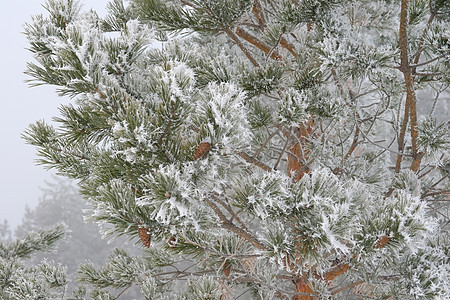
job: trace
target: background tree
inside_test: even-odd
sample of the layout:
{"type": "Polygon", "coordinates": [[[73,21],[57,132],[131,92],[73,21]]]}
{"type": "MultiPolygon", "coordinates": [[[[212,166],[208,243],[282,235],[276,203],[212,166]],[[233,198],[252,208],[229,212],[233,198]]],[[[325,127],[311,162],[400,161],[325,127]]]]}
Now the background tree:
{"type": "Polygon", "coordinates": [[[106,236],[124,235],[141,240],[148,249],[143,257],[132,257],[117,249],[105,267],[98,269],[89,264],[81,266],[81,279],[97,286],[99,296],[105,287],[124,288],[137,283],[146,299],[178,297],[182,299],[273,298],[300,300],[351,296],[365,298],[449,298],[448,207],[449,183],[448,124],[437,122],[433,115],[448,92],[450,68],[450,3],[446,1],[398,0],[394,1],[246,0],[132,0],[127,7],[120,1],[111,2],[108,16],[103,20],[93,11],[82,13],[76,2],[51,0],[47,2],[48,17],[38,16],[24,28],[37,61],[28,65],[27,73],[34,78],[33,84],[54,84],[60,94],[75,98],[74,104],[62,106],[57,128],[38,121],[24,134],[28,142],[37,147],[41,163],[76,181],[91,206],[90,219],[102,224],[106,236]],[[430,114],[419,116],[420,92],[434,95],[430,114]],[[171,37],[161,50],[147,46],[153,38],[162,40],[171,37]],[[174,293],[173,282],[187,280],[184,292],[174,293]]]}
{"type": "Polygon", "coordinates": [[[65,232],[64,226],[58,225],[46,231],[30,232],[23,240],[9,241],[0,240],[0,298],[6,300],[39,299],[55,299],[54,297],[60,296],[64,297],[67,280],[65,267],[59,264],[44,260],[40,264],[33,266],[27,266],[23,261],[39,251],[50,251],[56,242],[62,238],[65,232]]]}
{"type": "MultiPolygon", "coordinates": [[[[38,252],[28,258],[25,262],[26,265],[34,266],[39,264],[42,261],[53,261],[63,263],[66,270],[67,281],[68,283],[64,290],[68,294],[77,287],[76,282],[77,271],[80,265],[89,261],[90,264],[97,266],[104,265],[107,261],[107,257],[118,247],[125,249],[129,252],[136,254],[140,253],[139,249],[135,247],[131,244],[127,244],[127,239],[121,238],[109,242],[102,238],[97,224],[83,222],[83,210],[86,209],[86,203],[79,194],[77,188],[69,181],[60,177],[55,176],[51,182],[46,182],[46,186],[42,190],[42,196],[37,205],[33,210],[26,207],[26,211],[22,222],[15,231],[15,237],[24,238],[31,232],[37,232],[43,229],[50,229],[57,224],[64,224],[66,228],[66,233],[64,239],[57,243],[51,252],[38,252]]],[[[125,295],[130,299],[139,299],[139,292],[135,289],[129,289],[125,295]]]]}
{"type": "MultiPolygon", "coordinates": [[[[35,232],[42,229],[48,229],[58,224],[65,224],[68,231],[64,239],[53,252],[36,254],[30,260],[31,264],[36,264],[45,258],[64,263],[66,266],[69,274],[75,274],[80,264],[88,259],[96,265],[100,265],[106,262],[106,257],[119,243],[108,244],[106,240],[102,239],[97,224],[85,223],[83,219],[83,215],[82,211],[87,208],[85,202],[79,194],[76,188],[68,181],[62,178],[54,177],[52,182],[47,182],[45,187],[42,190],[42,196],[39,200],[38,205],[33,209],[26,207],[26,209],[22,223],[16,228],[15,235],[21,239],[31,232],[35,232]]],[[[119,244],[122,245],[123,241],[119,244]]]]}
{"type": "Polygon", "coordinates": [[[8,221],[4,219],[3,224],[0,224],[0,240],[6,241],[11,239],[11,232],[8,221]]]}

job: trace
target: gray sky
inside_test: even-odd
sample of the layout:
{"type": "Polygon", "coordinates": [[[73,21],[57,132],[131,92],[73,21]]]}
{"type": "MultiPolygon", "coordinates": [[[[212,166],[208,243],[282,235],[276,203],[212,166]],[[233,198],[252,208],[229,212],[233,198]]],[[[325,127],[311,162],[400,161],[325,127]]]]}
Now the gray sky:
{"type": "MultiPolygon", "coordinates": [[[[26,204],[33,208],[41,195],[39,188],[44,185],[45,180],[51,180],[51,172],[44,170],[42,166],[35,166],[36,155],[35,150],[31,145],[26,145],[21,135],[29,124],[41,119],[51,121],[52,116],[57,116],[59,103],[66,103],[70,100],[58,98],[52,87],[47,86],[30,88],[24,82],[27,78],[23,73],[26,67],[26,62],[33,59],[30,53],[26,50],[27,44],[26,38],[22,33],[23,29],[22,24],[31,20],[31,15],[46,12],[41,6],[45,0],[0,0],[0,25],[3,30],[3,40],[0,50],[0,84],[1,92],[0,99],[1,103],[0,110],[0,134],[1,138],[0,147],[0,220],[7,219],[13,228],[21,223],[22,218],[26,204]]],[[[107,0],[84,0],[84,9],[94,8],[100,15],[104,15],[107,0]]]]}

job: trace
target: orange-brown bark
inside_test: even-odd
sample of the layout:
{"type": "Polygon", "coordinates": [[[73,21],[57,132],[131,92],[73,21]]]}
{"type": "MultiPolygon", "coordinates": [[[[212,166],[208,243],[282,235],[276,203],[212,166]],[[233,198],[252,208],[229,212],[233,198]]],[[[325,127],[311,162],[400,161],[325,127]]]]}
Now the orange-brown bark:
{"type": "Polygon", "coordinates": [[[406,95],[404,116],[398,140],[398,148],[399,152],[396,163],[395,172],[398,173],[401,168],[401,163],[403,158],[404,140],[409,120],[410,125],[410,131],[413,156],[413,161],[410,166],[410,169],[415,172],[419,169],[423,155],[423,153],[419,153],[417,142],[418,138],[418,130],[416,100],[412,72],[409,60],[408,33],[407,35],[408,23],[408,14],[409,0],[402,0],[401,5],[399,36],[400,60],[400,70],[403,74],[406,88],[406,95]]]}
{"type": "Polygon", "coordinates": [[[231,265],[229,265],[223,269],[224,274],[226,278],[229,278],[231,270],[231,265]]]}
{"type": "Polygon", "coordinates": [[[315,295],[314,297],[314,292],[310,285],[309,285],[305,279],[301,278],[297,279],[295,283],[297,296],[296,294],[292,299],[293,300],[316,300],[318,299],[315,295]]]}
{"type": "Polygon", "coordinates": [[[273,51],[273,49],[261,41],[259,40],[254,36],[249,33],[244,29],[241,27],[237,27],[236,30],[236,35],[240,37],[248,42],[262,51],[266,54],[271,55],[269,56],[273,59],[279,60],[282,58],[278,53],[277,51],[273,51]]]}
{"type": "Polygon", "coordinates": [[[260,2],[258,0],[254,0],[254,5],[253,3],[252,11],[258,21],[260,27],[263,32],[266,24],[265,18],[264,16],[260,2]]]}
{"type": "Polygon", "coordinates": [[[247,57],[253,65],[254,66],[258,68],[259,66],[258,62],[255,60],[250,52],[242,43],[236,35],[232,30],[228,28],[224,28],[223,30],[236,44],[247,57]]]}
{"type": "Polygon", "coordinates": [[[285,38],[281,37],[280,39],[280,43],[282,47],[286,49],[296,58],[298,58],[298,56],[293,45],[286,40],[285,38]]]}
{"type": "Polygon", "coordinates": [[[304,174],[309,173],[309,167],[305,163],[309,158],[309,138],[312,132],[314,124],[314,120],[310,120],[310,121],[300,124],[299,128],[297,128],[295,133],[296,137],[294,139],[295,143],[288,149],[289,153],[288,158],[288,174],[290,177],[295,176],[295,181],[299,181],[304,175],[304,174]]]}
{"type": "MultiPolygon", "coordinates": [[[[311,120],[307,122],[301,123],[294,133],[297,136],[293,137],[288,134],[288,138],[293,138],[294,143],[289,147],[288,164],[288,173],[290,177],[295,176],[295,181],[299,181],[306,173],[309,173],[309,168],[304,164],[308,159],[309,149],[308,151],[309,138],[313,130],[314,120],[311,120]]],[[[297,295],[296,294],[291,300],[314,300],[319,299],[314,295],[314,292],[308,283],[304,278],[300,278],[294,281],[297,295]]],[[[291,268],[288,258],[285,262],[287,267],[291,268]]],[[[301,247],[301,242],[297,242],[299,247],[301,247]]],[[[296,258],[296,261],[300,261],[301,258],[296,258]]]]}

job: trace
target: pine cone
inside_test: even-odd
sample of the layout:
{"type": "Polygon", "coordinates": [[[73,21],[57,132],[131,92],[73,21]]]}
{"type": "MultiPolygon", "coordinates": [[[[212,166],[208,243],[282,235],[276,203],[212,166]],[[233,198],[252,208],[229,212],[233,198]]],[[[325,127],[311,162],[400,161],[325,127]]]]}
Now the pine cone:
{"type": "Polygon", "coordinates": [[[141,227],[138,230],[138,235],[140,239],[145,247],[150,248],[150,245],[151,239],[147,228],[141,227]]]}
{"type": "Polygon", "coordinates": [[[223,271],[226,278],[229,278],[231,270],[231,265],[228,265],[223,271]]]}
{"type": "Polygon", "coordinates": [[[390,240],[391,239],[387,236],[385,235],[381,237],[380,238],[377,242],[375,246],[375,248],[382,248],[386,246],[390,240]]]}
{"type": "Polygon", "coordinates": [[[169,247],[171,248],[175,248],[176,240],[174,236],[170,236],[170,237],[167,243],[168,243],[169,247]]]}
{"type": "Polygon", "coordinates": [[[193,160],[196,160],[202,157],[208,153],[210,151],[211,145],[209,142],[203,142],[199,144],[194,153],[193,160]]]}

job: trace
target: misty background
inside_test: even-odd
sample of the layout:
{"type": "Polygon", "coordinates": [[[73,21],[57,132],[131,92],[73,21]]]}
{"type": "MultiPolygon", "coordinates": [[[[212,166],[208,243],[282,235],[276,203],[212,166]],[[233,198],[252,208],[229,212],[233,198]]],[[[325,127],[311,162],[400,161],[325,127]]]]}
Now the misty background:
{"type": "MultiPolygon", "coordinates": [[[[23,73],[26,68],[26,63],[33,60],[31,53],[27,50],[28,44],[23,31],[23,24],[31,21],[31,15],[47,13],[42,6],[46,0],[0,0],[0,25],[3,31],[3,41],[0,47],[0,84],[1,90],[0,99],[1,103],[0,112],[0,222],[6,219],[13,231],[21,222],[27,205],[32,209],[37,205],[46,181],[53,181],[52,176],[53,172],[47,171],[41,166],[36,166],[35,160],[37,159],[35,148],[26,144],[21,135],[30,124],[42,119],[51,123],[52,117],[58,115],[58,108],[61,103],[68,103],[71,99],[58,97],[53,86],[43,86],[30,88],[25,81],[30,78],[23,73]]],[[[107,0],[82,0],[83,10],[94,9],[101,16],[105,16],[107,0]]]]}

